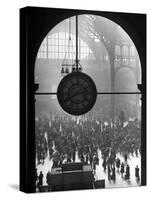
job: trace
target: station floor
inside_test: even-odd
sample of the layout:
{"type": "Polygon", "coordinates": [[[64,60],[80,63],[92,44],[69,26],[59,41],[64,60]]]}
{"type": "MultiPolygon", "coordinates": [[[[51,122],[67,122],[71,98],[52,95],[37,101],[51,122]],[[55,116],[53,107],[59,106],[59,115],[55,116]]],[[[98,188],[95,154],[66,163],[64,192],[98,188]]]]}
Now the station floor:
{"type": "MultiPolygon", "coordinates": [[[[114,182],[113,180],[109,181],[108,178],[107,169],[105,173],[102,166],[103,159],[102,161],[101,157],[101,153],[100,149],[98,152],[99,160],[99,165],[96,165],[95,179],[98,180],[105,180],[105,188],[125,187],[137,186],[140,185],[140,180],[137,181],[135,177],[135,168],[137,164],[138,166],[141,174],[141,157],[139,153],[138,157],[134,154],[129,156],[127,163],[130,167],[130,178],[129,180],[125,180],[124,176],[121,175],[120,170],[118,171],[116,167],[116,179],[114,182]]],[[[46,175],[48,171],[51,171],[52,165],[52,160],[49,160],[48,156],[45,160],[44,164],[41,164],[37,165],[37,169],[38,175],[40,171],[42,171],[44,176],[43,179],[43,185],[47,185],[46,180],[46,175]]],[[[124,158],[119,154],[117,154],[116,159],[118,156],[122,163],[123,161],[124,163],[124,158]]],[[[79,162],[79,159],[76,153],[76,162],[79,162]]],[[[126,169],[126,165],[125,163],[125,167],[126,169]]]]}

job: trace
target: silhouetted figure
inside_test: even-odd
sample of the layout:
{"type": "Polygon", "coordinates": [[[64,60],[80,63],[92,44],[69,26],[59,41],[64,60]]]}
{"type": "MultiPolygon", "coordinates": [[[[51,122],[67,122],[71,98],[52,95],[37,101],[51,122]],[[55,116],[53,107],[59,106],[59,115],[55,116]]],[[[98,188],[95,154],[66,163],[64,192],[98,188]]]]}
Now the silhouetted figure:
{"type": "Polygon", "coordinates": [[[104,171],[106,171],[106,161],[105,157],[102,164],[104,171]]]}
{"type": "Polygon", "coordinates": [[[63,67],[61,70],[61,74],[65,73],[65,71],[63,67]]]}
{"type": "Polygon", "coordinates": [[[67,159],[67,163],[71,163],[71,158],[69,156],[67,159]]]}
{"type": "Polygon", "coordinates": [[[111,154],[109,158],[109,162],[111,166],[111,168],[114,164],[116,158],[116,154],[115,153],[111,151],[111,154]]]}
{"type": "Polygon", "coordinates": [[[117,169],[121,168],[120,167],[120,159],[118,158],[117,157],[116,164],[117,169]]]}
{"type": "Polygon", "coordinates": [[[111,169],[109,164],[108,166],[108,180],[112,179],[111,178],[111,169]]]}
{"type": "Polygon", "coordinates": [[[124,163],[122,161],[121,166],[121,170],[120,171],[123,177],[124,169],[124,163]]]}
{"type": "Polygon", "coordinates": [[[124,161],[127,162],[127,154],[125,154],[124,157],[124,161]]]}
{"type": "Polygon", "coordinates": [[[96,165],[93,161],[93,168],[95,174],[96,171],[96,165]]]}
{"type": "Polygon", "coordinates": [[[86,164],[88,164],[88,153],[86,156],[86,164]]]}
{"type": "Polygon", "coordinates": [[[39,176],[39,181],[38,185],[41,186],[43,185],[43,174],[41,170],[39,176]]]}
{"type": "Polygon", "coordinates": [[[92,167],[93,159],[92,155],[90,155],[90,156],[90,164],[92,167]]]}
{"type": "Polygon", "coordinates": [[[54,151],[50,146],[49,149],[49,160],[50,160],[54,151]]]}
{"type": "Polygon", "coordinates": [[[60,156],[59,164],[57,164],[61,167],[63,162],[63,158],[61,157],[60,156]]]}
{"type": "Polygon", "coordinates": [[[137,158],[138,156],[138,149],[135,149],[135,154],[137,158]]]}
{"type": "Polygon", "coordinates": [[[140,178],[139,173],[139,169],[138,164],[135,169],[135,176],[138,180],[140,178]]]}
{"type": "Polygon", "coordinates": [[[46,181],[49,186],[51,185],[51,175],[49,170],[46,176],[46,181]]]}
{"type": "Polygon", "coordinates": [[[130,177],[130,169],[129,165],[127,165],[126,170],[125,179],[129,179],[130,177]]]}
{"type": "Polygon", "coordinates": [[[58,161],[54,160],[53,161],[53,167],[57,167],[58,165],[58,161]]]}
{"type": "Polygon", "coordinates": [[[97,154],[94,158],[94,163],[98,165],[99,163],[99,159],[97,154]]]}
{"type": "Polygon", "coordinates": [[[75,162],[76,152],[74,150],[73,155],[73,162],[75,162]]]}
{"type": "Polygon", "coordinates": [[[116,178],[115,167],[114,165],[112,168],[112,174],[111,178],[114,182],[116,178]]]}
{"type": "Polygon", "coordinates": [[[81,162],[84,162],[84,157],[82,153],[81,158],[81,162]]]}

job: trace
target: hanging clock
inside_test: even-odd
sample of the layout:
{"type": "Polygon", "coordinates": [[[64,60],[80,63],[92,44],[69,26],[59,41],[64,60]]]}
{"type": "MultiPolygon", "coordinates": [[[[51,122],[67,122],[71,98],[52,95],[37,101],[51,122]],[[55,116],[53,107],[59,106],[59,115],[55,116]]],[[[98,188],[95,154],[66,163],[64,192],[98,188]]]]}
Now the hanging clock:
{"type": "Polygon", "coordinates": [[[95,85],[92,79],[87,74],[77,71],[79,72],[74,72],[66,76],[60,81],[57,91],[57,98],[59,103],[63,110],[70,114],[75,115],[81,115],[87,113],[94,105],[96,100],[97,94],[97,90],[95,85]]]}

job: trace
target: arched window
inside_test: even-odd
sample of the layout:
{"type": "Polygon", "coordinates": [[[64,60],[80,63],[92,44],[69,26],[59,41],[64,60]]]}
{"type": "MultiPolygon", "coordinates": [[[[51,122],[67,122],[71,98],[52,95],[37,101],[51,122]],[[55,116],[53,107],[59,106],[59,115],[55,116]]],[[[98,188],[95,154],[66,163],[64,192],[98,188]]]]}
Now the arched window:
{"type": "Polygon", "coordinates": [[[135,48],[136,47],[132,46],[130,48],[130,56],[134,57],[135,55],[135,48]]]}
{"type": "MultiPolygon", "coordinates": [[[[54,96],[57,97],[57,89],[61,80],[70,73],[74,73],[72,71],[66,72],[68,68],[67,63],[64,69],[62,65],[63,58],[68,61],[76,59],[76,38],[74,28],[71,33],[66,25],[70,21],[67,19],[63,21],[51,30],[44,39],[40,46],[35,64],[35,83],[39,83],[39,88],[35,95],[36,102],[35,107],[36,116],[42,116],[39,114],[44,113],[43,116],[48,115],[48,131],[52,130],[52,134],[56,133],[56,138],[54,135],[54,145],[52,141],[52,146],[55,150],[60,151],[61,147],[66,146],[70,144],[67,139],[66,145],[62,142],[60,149],[57,145],[60,140],[67,135],[71,139],[75,137],[77,140],[75,146],[79,153],[81,147],[92,145],[100,150],[100,154],[102,155],[102,149],[111,149],[117,156],[121,153],[135,151],[135,147],[132,145],[134,141],[139,152],[140,146],[141,145],[140,140],[141,133],[139,128],[141,124],[141,106],[140,101],[141,95],[136,84],[141,84],[140,79],[136,79],[137,73],[141,78],[141,73],[140,69],[131,70],[129,64],[129,56],[134,54],[129,49],[130,45],[134,46],[135,55],[138,62],[140,63],[140,60],[137,51],[133,42],[126,32],[117,24],[103,17],[88,15],[78,15],[79,26],[78,29],[79,43],[78,41],[79,63],[82,65],[83,71],[81,71],[91,77],[97,88],[97,97],[96,102],[92,109],[84,115],[78,116],[70,115],[63,110],[54,96]],[[63,77],[61,71],[66,73],[63,77]],[[137,131],[136,137],[134,130],[137,131]]],[[[77,101],[80,96],[80,90],[76,97],[77,101]]],[[[69,150],[64,148],[65,156],[69,150]]],[[[72,80],[72,84],[76,84],[76,80],[72,80]]],[[[140,156],[137,163],[141,164],[140,156]]],[[[73,22],[75,21],[75,16],[71,18],[73,22]]],[[[43,134],[46,139],[47,137],[45,131],[43,134]]],[[[76,27],[74,22],[71,27],[76,27]]],[[[108,187],[110,183],[106,183],[106,187],[108,187]]],[[[38,164],[37,164],[38,171],[40,168],[38,164]]],[[[138,185],[134,181],[133,185],[138,185]]],[[[79,156],[77,160],[81,160],[79,156]]],[[[124,181],[121,182],[124,186],[124,181]]],[[[73,94],[69,96],[75,96],[73,94]]],[[[71,90],[70,88],[66,90],[71,90]]]]}
{"type": "MultiPolygon", "coordinates": [[[[38,52],[37,58],[42,59],[65,59],[63,58],[70,59],[75,59],[75,52],[76,48],[75,39],[75,35],[71,34],[70,36],[68,32],[55,32],[57,33],[50,34],[49,33],[43,41],[38,52]]],[[[79,39],[79,59],[85,60],[83,59],[91,60],[95,59],[95,57],[92,51],[88,45],[81,39],[79,39]]]]}
{"type": "Polygon", "coordinates": [[[129,55],[129,51],[128,46],[124,45],[122,48],[122,56],[128,57],[127,56],[129,55]]]}
{"type": "Polygon", "coordinates": [[[124,65],[128,65],[129,63],[129,50],[128,46],[124,45],[123,44],[122,51],[122,64],[124,65]]]}
{"type": "Polygon", "coordinates": [[[121,54],[121,49],[119,45],[116,45],[115,48],[115,54],[116,56],[120,56],[121,54]]]}

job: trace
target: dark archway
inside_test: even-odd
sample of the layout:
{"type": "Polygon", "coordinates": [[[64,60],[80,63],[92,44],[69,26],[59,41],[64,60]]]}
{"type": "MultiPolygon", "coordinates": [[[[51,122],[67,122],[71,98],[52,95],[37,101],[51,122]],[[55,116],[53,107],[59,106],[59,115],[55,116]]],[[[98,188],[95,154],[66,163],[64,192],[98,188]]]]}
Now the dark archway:
{"type": "Polygon", "coordinates": [[[20,157],[21,166],[26,166],[27,171],[20,171],[20,175],[24,177],[25,182],[20,182],[20,188],[21,190],[26,187],[26,192],[35,192],[35,130],[34,124],[35,118],[34,102],[35,104],[34,94],[38,86],[34,84],[34,69],[37,52],[41,43],[43,39],[52,28],[57,24],[63,20],[72,16],[82,14],[89,14],[101,16],[105,17],[113,21],[118,24],[126,31],[133,41],[138,51],[140,57],[142,68],[142,86],[140,87],[142,94],[142,133],[143,131],[142,140],[142,146],[141,151],[143,152],[142,161],[142,177],[141,184],[144,185],[146,184],[146,144],[146,123],[146,59],[146,15],[123,13],[104,12],[96,11],[90,11],[66,9],[42,8],[26,7],[28,8],[22,9],[22,14],[20,18],[20,52],[20,63],[21,67],[20,76],[20,81],[21,85],[20,90],[20,113],[21,117],[20,122],[20,131],[22,135],[20,139],[20,150],[23,152],[24,156],[20,157]],[[26,154],[25,150],[28,145],[28,153],[26,154]]]}

